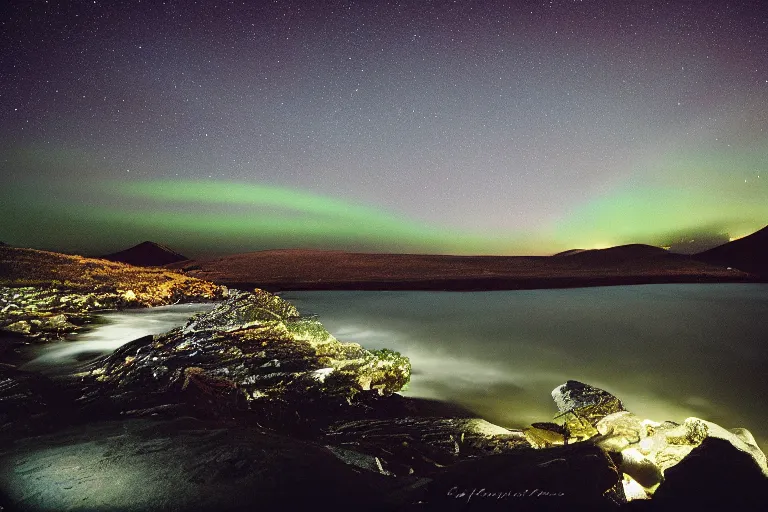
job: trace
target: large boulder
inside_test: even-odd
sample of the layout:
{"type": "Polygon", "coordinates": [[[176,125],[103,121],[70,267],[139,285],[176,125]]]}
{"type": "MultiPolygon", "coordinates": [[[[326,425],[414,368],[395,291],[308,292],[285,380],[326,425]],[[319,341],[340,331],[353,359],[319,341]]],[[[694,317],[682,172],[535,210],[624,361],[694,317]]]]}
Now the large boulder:
{"type": "Polygon", "coordinates": [[[621,401],[606,391],[574,380],[570,380],[552,390],[552,396],[560,413],[560,417],[564,418],[564,425],[570,438],[583,439],[591,437],[597,433],[596,426],[599,420],[609,414],[626,410],[621,401]]]}
{"type": "MultiPolygon", "coordinates": [[[[669,421],[658,422],[642,418],[626,410],[620,400],[606,391],[575,381],[569,381],[553,390],[552,395],[564,420],[565,443],[585,441],[613,454],[624,477],[624,494],[631,498],[650,498],[662,486],[669,471],[688,459],[694,451],[706,441],[717,439],[727,442],[733,457],[739,459],[750,458],[752,468],[766,478],[768,474],[765,455],[756,444],[752,435],[744,428],[728,430],[716,424],[697,418],[688,418],[681,424],[669,421]]],[[[711,468],[712,471],[728,472],[726,464],[719,468],[711,468]]],[[[676,496],[685,491],[675,490],[676,496]]],[[[687,488],[678,484],[675,489],[687,488]]]]}
{"type": "Polygon", "coordinates": [[[764,475],[763,470],[749,453],[734,448],[732,442],[714,437],[707,437],[680,462],[666,471],[664,483],[659,486],[652,501],[657,508],[683,510],[726,510],[755,511],[768,509],[768,479],[764,475]]]}
{"type": "Polygon", "coordinates": [[[204,412],[223,414],[248,410],[263,413],[287,412],[289,416],[305,416],[315,409],[349,405],[364,397],[389,395],[401,389],[410,379],[410,363],[407,358],[389,350],[369,351],[354,343],[341,343],[328,333],[317,320],[300,318],[294,306],[271,294],[260,290],[254,293],[231,291],[228,299],[209,312],[195,316],[186,325],[154,338],[147,337],[125,345],[109,356],[97,361],[82,376],[95,380],[84,400],[102,408],[105,399],[123,410],[140,409],[170,403],[187,403],[204,412]]]}

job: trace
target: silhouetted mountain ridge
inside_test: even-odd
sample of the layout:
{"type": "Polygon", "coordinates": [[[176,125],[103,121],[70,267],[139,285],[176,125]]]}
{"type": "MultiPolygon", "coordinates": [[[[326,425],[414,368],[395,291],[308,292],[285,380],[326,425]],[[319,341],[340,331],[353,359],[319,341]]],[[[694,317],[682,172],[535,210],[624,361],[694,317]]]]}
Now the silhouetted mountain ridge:
{"type": "Polygon", "coordinates": [[[126,263],[138,266],[161,266],[187,260],[187,257],[165,246],[149,241],[145,241],[137,245],[118,252],[102,256],[100,258],[112,261],[126,263]]]}
{"type": "Polygon", "coordinates": [[[693,257],[708,263],[732,267],[747,272],[754,273],[764,276],[768,276],[768,226],[766,226],[752,234],[697,254],[693,257]]]}
{"type": "Polygon", "coordinates": [[[588,250],[576,249],[559,253],[553,256],[556,258],[566,258],[574,262],[578,262],[593,265],[602,265],[633,261],[656,257],[676,257],[663,248],[642,244],[629,244],[602,249],[592,249],[588,250]]]}

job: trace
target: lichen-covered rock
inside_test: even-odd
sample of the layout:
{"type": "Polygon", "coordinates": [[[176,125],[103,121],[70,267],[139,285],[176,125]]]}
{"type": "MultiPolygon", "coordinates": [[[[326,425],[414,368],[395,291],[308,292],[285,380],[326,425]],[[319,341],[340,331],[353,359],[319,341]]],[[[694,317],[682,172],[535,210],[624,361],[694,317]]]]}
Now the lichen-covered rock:
{"type": "Polygon", "coordinates": [[[197,315],[184,326],[154,338],[145,338],[125,345],[112,354],[92,364],[85,376],[95,380],[86,401],[107,399],[117,403],[123,409],[155,406],[170,401],[188,402],[209,412],[219,413],[237,410],[267,411],[277,407],[299,410],[311,403],[351,404],[360,396],[389,395],[399,390],[408,382],[411,367],[407,358],[393,351],[369,351],[354,343],[341,343],[332,336],[314,319],[301,319],[293,306],[272,294],[259,290],[254,293],[231,291],[228,299],[209,312],[197,315]]]}
{"type": "Polygon", "coordinates": [[[600,419],[610,414],[626,410],[620,400],[606,391],[577,381],[570,380],[552,391],[552,396],[557,406],[561,416],[565,418],[565,426],[569,433],[569,437],[583,440],[598,434],[596,426],[600,419]]]}
{"type": "Polygon", "coordinates": [[[282,321],[296,319],[300,316],[298,310],[290,303],[277,296],[262,290],[257,289],[250,293],[230,291],[228,299],[214,310],[206,313],[198,315],[191,319],[183,329],[185,333],[210,330],[223,331],[241,330],[263,322],[282,321]]]}
{"type": "Polygon", "coordinates": [[[76,330],[77,326],[70,322],[68,320],[67,316],[63,314],[56,314],[51,316],[38,319],[40,323],[38,328],[42,331],[51,332],[63,332],[67,333],[76,330]]]}
{"type": "Polygon", "coordinates": [[[532,447],[539,448],[545,448],[564,445],[566,438],[566,432],[564,428],[556,424],[550,423],[536,423],[527,428],[522,429],[526,439],[532,447]]]}
{"type": "Polygon", "coordinates": [[[29,334],[32,327],[29,321],[24,320],[20,320],[4,326],[3,329],[10,332],[22,334],[29,334]]]}

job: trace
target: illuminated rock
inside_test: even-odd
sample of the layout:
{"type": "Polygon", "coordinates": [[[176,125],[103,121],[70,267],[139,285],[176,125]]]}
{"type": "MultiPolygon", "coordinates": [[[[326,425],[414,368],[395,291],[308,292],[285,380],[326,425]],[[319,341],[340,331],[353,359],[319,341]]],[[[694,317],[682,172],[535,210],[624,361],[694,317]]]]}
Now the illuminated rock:
{"type": "Polygon", "coordinates": [[[63,332],[71,332],[77,329],[77,326],[69,322],[67,317],[63,314],[57,314],[59,315],[54,315],[40,319],[39,329],[44,331],[63,332]]]}
{"type": "Polygon", "coordinates": [[[601,389],[577,381],[570,380],[552,391],[552,396],[564,421],[564,425],[568,432],[569,438],[580,440],[590,438],[598,433],[596,426],[600,419],[610,414],[625,410],[620,400],[611,394],[601,389]]]}
{"type": "Polygon", "coordinates": [[[94,379],[96,384],[85,399],[99,406],[109,401],[121,410],[146,408],[173,401],[189,402],[202,411],[221,415],[224,411],[249,410],[263,412],[278,409],[304,411],[309,404],[333,403],[338,405],[351,404],[362,396],[371,397],[389,395],[401,389],[410,379],[410,363],[406,357],[388,350],[369,351],[354,343],[340,343],[314,319],[302,319],[290,303],[258,289],[255,293],[231,291],[227,299],[212,310],[195,316],[186,325],[154,338],[144,338],[125,345],[110,355],[94,363],[85,375],[94,379]]]}
{"type": "Polygon", "coordinates": [[[551,423],[535,423],[530,427],[523,429],[523,433],[526,439],[533,448],[546,448],[565,444],[566,431],[561,426],[551,423]]]}
{"type": "MultiPolygon", "coordinates": [[[[0,286],[0,330],[14,332],[37,342],[56,341],[77,330],[81,326],[92,321],[95,313],[106,310],[162,305],[183,302],[207,301],[220,297],[224,292],[223,288],[203,281],[193,280],[177,282],[180,278],[171,274],[157,275],[156,271],[148,277],[156,278],[157,282],[138,282],[145,291],[138,293],[132,289],[117,289],[101,282],[88,292],[80,292],[70,289],[54,287],[8,287],[0,286]]],[[[109,280],[108,275],[103,278],[109,280]]]]}
{"type": "Polygon", "coordinates": [[[251,326],[257,326],[265,322],[290,320],[299,318],[299,312],[293,305],[279,297],[262,290],[257,289],[250,293],[246,293],[234,291],[228,292],[228,299],[213,310],[206,313],[197,315],[191,319],[183,329],[185,333],[210,330],[221,331],[230,331],[246,329],[251,326]]]}
{"type": "MultiPolygon", "coordinates": [[[[753,469],[768,478],[768,468],[765,455],[756,444],[752,435],[745,429],[727,430],[713,423],[697,418],[688,418],[681,424],[670,422],[658,422],[642,418],[626,410],[618,399],[606,391],[574,381],[569,381],[554,390],[552,394],[564,421],[568,442],[586,441],[599,447],[607,452],[621,455],[620,469],[624,475],[625,494],[634,498],[652,496],[656,489],[663,485],[667,471],[681,463],[706,440],[719,439],[727,442],[736,457],[742,457],[739,453],[752,459],[753,469]]],[[[541,446],[533,441],[532,446],[541,446]]]]}
{"type": "Polygon", "coordinates": [[[14,322],[3,327],[3,329],[12,332],[22,334],[30,334],[32,326],[25,320],[19,320],[21,321],[14,322]]]}

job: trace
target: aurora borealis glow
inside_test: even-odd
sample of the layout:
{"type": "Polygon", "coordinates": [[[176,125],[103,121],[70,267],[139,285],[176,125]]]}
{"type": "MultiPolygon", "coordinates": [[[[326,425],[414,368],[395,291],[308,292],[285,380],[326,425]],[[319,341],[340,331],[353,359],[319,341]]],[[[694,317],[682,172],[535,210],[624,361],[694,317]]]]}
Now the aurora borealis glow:
{"type": "Polygon", "coordinates": [[[548,254],[562,250],[641,242],[693,250],[755,231],[768,223],[768,21],[761,2],[549,1],[218,2],[12,2],[2,13],[0,80],[0,240],[18,245],[95,254],[121,249],[147,238],[191,255],[291,247],[471,254],[548,254]]]}

